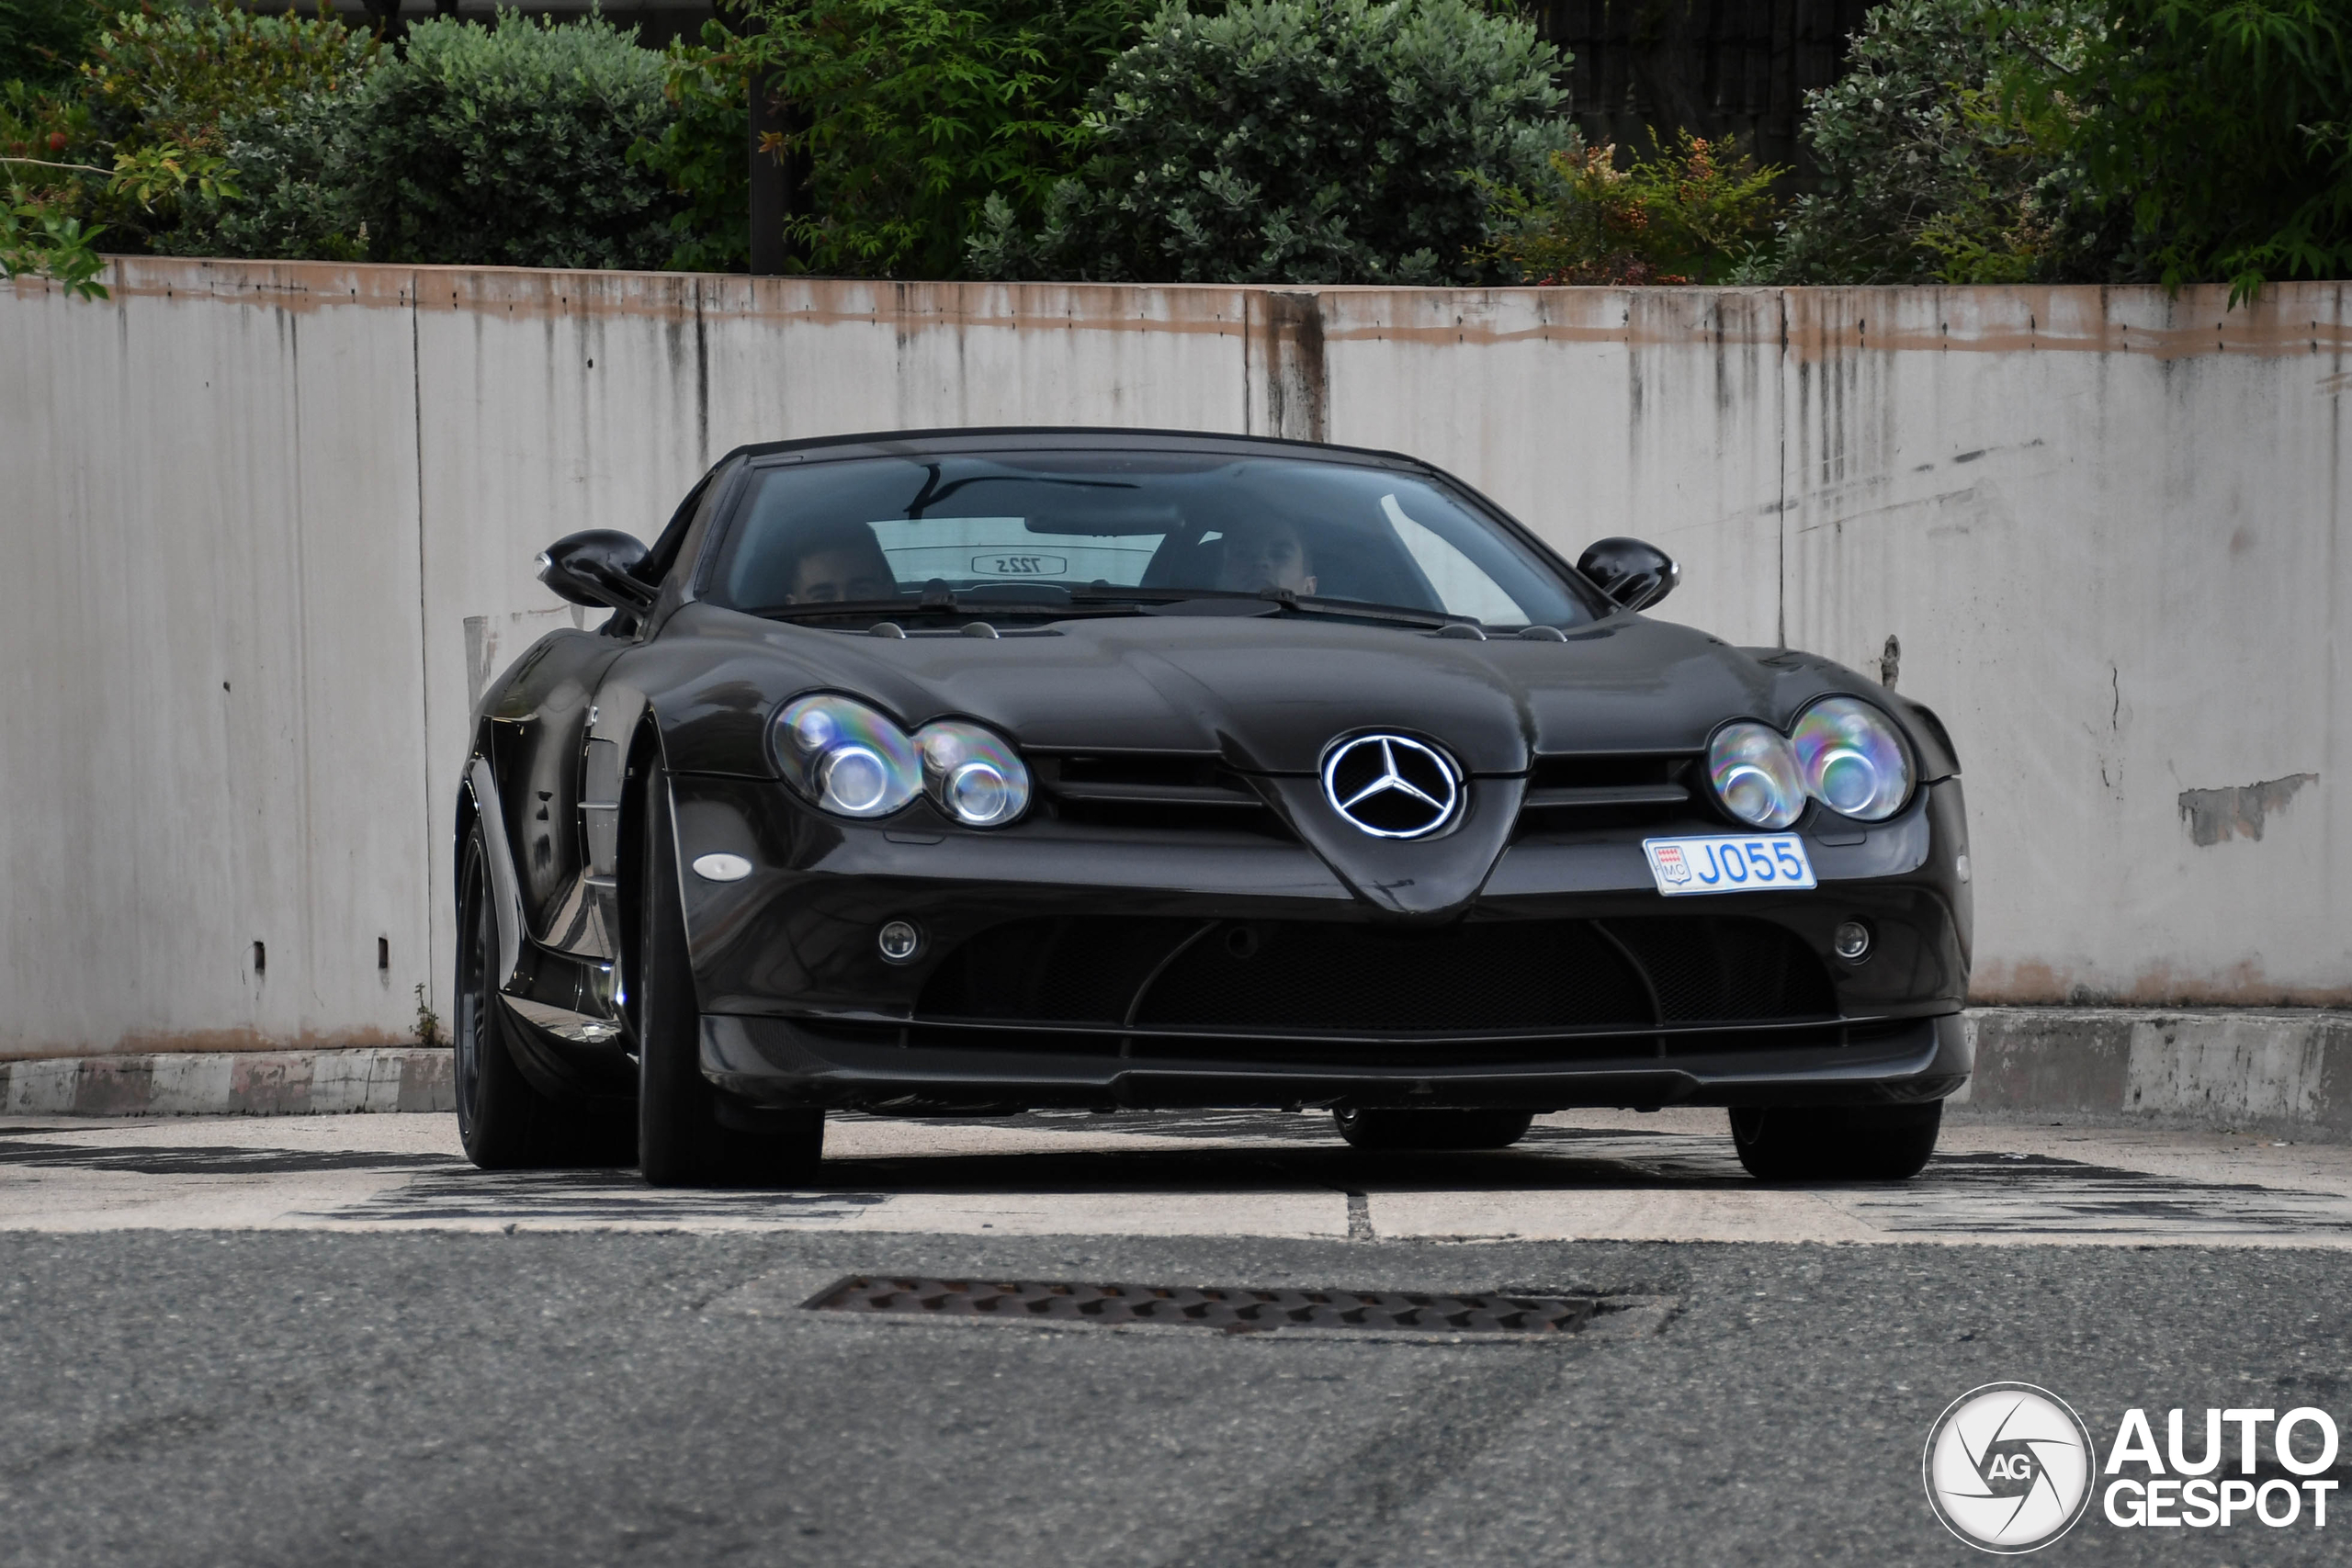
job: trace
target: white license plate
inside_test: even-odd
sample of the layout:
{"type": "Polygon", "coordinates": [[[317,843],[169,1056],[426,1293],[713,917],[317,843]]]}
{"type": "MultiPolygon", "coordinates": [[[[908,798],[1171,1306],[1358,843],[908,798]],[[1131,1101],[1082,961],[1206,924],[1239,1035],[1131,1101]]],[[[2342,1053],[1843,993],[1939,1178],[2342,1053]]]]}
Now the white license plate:
{"type": "Polygon", "coordinates": [[[1645,840],[1643,845],[1659,893],[1670,896],[1760,890],[1815,888],[1816,882],[1803,842],[1795,834],[1661,839],[1645,840]]]}

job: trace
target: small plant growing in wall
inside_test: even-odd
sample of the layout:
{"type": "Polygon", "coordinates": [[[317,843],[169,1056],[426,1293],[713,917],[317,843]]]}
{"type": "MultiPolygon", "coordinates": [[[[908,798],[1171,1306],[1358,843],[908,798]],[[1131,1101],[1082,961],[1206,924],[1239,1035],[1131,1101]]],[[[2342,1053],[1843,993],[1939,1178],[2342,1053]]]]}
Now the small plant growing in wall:
{"type": "Polygon", "coordinates": [[[424,985],[421,982],[413,987],[417,1005],[414,1028],[418,1044],[429,1048],[439,1046],[448,1043],[443,1036],[441,1020],[426,1000],[424,985]]]}

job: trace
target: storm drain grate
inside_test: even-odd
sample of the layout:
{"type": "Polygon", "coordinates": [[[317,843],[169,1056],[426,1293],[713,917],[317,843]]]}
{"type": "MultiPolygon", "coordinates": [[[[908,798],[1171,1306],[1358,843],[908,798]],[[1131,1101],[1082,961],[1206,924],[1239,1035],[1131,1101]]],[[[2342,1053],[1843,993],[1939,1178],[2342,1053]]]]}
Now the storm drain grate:
{"type": "Polygon", "coordinates": [[[1595,1298],[1187,1287],[852,1276],[836,1282],[803,1304],[809,1309],[920,1316],[1204,1327],[1238,1334],[1289,1329],[1395,1330],[1426,1333],[1569,1334],[1585,1326],[1597,1310],[1595,1298]]]}

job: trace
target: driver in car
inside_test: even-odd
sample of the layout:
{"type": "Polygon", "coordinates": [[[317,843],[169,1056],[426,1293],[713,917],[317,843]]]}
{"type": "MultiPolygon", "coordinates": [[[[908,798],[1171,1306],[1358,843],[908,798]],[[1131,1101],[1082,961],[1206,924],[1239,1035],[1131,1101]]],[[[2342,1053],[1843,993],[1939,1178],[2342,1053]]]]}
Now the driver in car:
{"type": "Polygon", "coordinates": [[[1314,596],[1317,587],[1308,547],[1295,525],[1284,518],[1271,518],[1227,528],[1223,541],[1217,587],[1229,592],[1254,592],[1280,590],[1302,596],[1314,596]]]}
{"type": "Polygon", "coordinates": [[[863,523],[848,523],[814,531],[800,542],[785,604],[802,604],[883,600],[896,597],[899,591],[894,572],[870,526],[863,523]]]}

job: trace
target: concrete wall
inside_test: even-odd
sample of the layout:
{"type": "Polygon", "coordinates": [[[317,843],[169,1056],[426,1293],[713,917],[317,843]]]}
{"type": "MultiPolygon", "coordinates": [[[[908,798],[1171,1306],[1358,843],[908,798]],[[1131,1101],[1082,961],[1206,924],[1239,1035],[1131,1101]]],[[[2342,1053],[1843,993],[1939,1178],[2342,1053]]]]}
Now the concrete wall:
{"type": "Polygon", "coordinates": [[[1871,671],[1899,644],[1898,685],[1940,709],[1961,744],[1974,816],[1982,998],[2277,1005],[2352,1001],[2339,886],[2352,871],[2341,753],[2346,584],[2340,411],[2351,329],[2336,286],[2276,288],[2248,310],[2203,290],[1498,291],[925,285],[134,259],[115,263],[102,305],[24,279],[0,292],[0,657],[7,694],[0,750],[0,1055],[390,1042],[412,1032],[417,985],[446,1012],[450,945],[445,830],[472,692],[542,629],[571,616],[530,578],[536,550],[581,526],[651,532],[706,464],[741,442],[881,428],[1061,422],[1254,431],[1396,447],[1430,457],[1482,486],[1571,555],[1593,536],[1631,531],[1678,553],[1687,584],[1667,612],[1742,642],[1804,645],[1871,671]]]}

